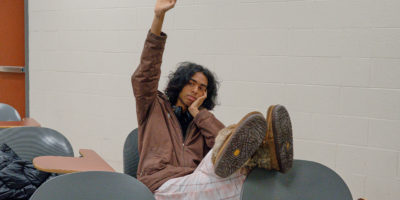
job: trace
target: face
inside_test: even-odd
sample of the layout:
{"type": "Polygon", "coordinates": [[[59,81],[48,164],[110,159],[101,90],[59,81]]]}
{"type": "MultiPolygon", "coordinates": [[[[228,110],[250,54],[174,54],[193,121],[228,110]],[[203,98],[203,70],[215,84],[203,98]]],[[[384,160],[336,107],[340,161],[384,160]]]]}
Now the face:
{"type": "Polygon", "coordinates": [[[202,96],[207,92],[208,80],[206,76],[201,72],[196,72],[189,81],[183,88],[179,94],[178,101],[177,99],[176,106],[180,106],[184,109],[185,109],[191,105],[195,100],[202,96]]]}

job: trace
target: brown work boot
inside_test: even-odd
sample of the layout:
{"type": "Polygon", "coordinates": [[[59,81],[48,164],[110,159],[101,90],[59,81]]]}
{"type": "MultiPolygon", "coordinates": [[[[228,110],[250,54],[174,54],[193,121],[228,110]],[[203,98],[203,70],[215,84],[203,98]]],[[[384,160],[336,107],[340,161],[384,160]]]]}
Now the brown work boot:
{"type": "Polygon", "coordinates": [[[247,161],[241,170],[242,174],[247,174],[255,167],[263,168],[269,170],[273,169],[279,171],[283,173],[287,172],[292,166],[293,158],[293,143],[292,128],[290,118],[288,113],[285,107],[281,105],[275,105],[269,107],[267,114],[267,119],[268,127],[265,138],[259,148],[255,153],[250,160],[247,161]]]}
{"type": "Polygon", "coordinates": [[[222,178],[228,177],[243,166],[252,156],[257,150],[265,137],[265,133],[267,130],[267,123],[263,115],[258,112],[251,112],[241,119],[237,124],[229,126],[219,132],[214,146],[212,159],[214,166],[215,173],[222,178]]]}
{"type": "Polygon", "coordinates": [[[227,139],[233,132],[237,125],[235,124],[233,124],[219,131],[217,136],[215,139],[215,143],[213,147],[212,156],[212,163],[215,164],[216,157],[218,153],[221,148],[221,147],[227,139]]]}

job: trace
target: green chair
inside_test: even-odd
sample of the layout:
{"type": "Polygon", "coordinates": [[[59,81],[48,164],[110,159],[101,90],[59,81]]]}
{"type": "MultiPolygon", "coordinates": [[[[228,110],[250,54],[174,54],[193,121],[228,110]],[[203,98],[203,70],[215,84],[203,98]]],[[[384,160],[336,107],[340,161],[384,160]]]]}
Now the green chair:
{"type": "Polygon", "coordinates": [[[84,172],[65,174],[54,178],[46,182],[39,187],[31,197],[30,200],[109,200],[152,200],[154,197],[150,190],[146,186],[136,179],[126,174],[111,172],[90,171],[84,172]]]}
{"type": "Polygon", "coordinates": [[[274,171],[269,171],[258,168],[254,169],[247,177],[243,185],[241,197],[242,200],[256,200],[260,199],[265,200],[277,200],[275,199],[289,200],[352,200],[352,195],[347,185],[339,175],[329,168],[321,164],[315,162],[302,160],[295,160],[293,164],[293,168],[284,174],[274,171]]]}
{"type": "Polygon", "coordinates": [[[24,160],[31,161],[38,156],[74,156],[73,150],[71,145],[67,139],[60,133],[52,129],[40,127],[18,127],[14,128],[9,128],[0,130],[0,143],[6,143],[20,158],[24,160]]]}
{"type": "Polygon", "coordinates": [[[0,104],[0,121],[21,121],[21,118],[17,110],[11,106],[7,104],[1,103],[0,104]]]}
{"type": "Polygon", "coordinates": [[[123,149],[123,161],[124,173],[136,178],[136,175],[139,161],[138,142],[138,129],[136,128],[128,135],[125,141],[123,149]]]}

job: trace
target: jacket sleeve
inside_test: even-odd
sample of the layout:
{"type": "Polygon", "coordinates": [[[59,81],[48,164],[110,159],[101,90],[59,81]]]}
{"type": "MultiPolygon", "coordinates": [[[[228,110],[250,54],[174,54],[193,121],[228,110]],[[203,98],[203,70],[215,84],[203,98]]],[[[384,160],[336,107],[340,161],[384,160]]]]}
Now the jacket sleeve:
{"type": "Polygon", "coordinates": [[[205,109],[202,109],[196,116],[193,120],[196,125],[200,130],[201,134],[205,137],[205,139],[207,146],[211,149],[214,145],[215,139],[218,134],[219,131],[225,127],[223,123],[218,120],[212,113],[205,109]]]}
{"type": "Polygon", "coordinates": [[[146,118],[148,112],[156,98],[158,91],[158,87],[161,71],[162,56],[164,51],[165,44],[167,36],[165,33],[161,33],[161,36],[157,36],[149,31],[147,36],[141,56],[139,65],[133,74],[131,78],[132,85],[134,94],[136,101],[136,107],[138,122],[140,126],[146,118]]]}

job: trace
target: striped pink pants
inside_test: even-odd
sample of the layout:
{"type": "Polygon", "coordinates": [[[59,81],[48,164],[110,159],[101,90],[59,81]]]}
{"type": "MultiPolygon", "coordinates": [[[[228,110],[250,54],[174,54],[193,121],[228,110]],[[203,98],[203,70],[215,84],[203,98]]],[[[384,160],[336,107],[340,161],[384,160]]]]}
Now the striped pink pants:
{"type": "Polygon", "coordinates": [[[214,168],[211,159],[212,149],[204,158],[193,173],[182,177],[171,179],[163,184],[159,189],[155,191],[155,198],[158,200],[181,200],[185,199],[192,200],[202,199],[206,200],[229,199],[234,199],[239,200],[242,186],[246,176],[242,175],[238,172],[237,172],[226,178],[219,178],[214,172],[214,168]]]}

